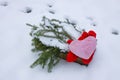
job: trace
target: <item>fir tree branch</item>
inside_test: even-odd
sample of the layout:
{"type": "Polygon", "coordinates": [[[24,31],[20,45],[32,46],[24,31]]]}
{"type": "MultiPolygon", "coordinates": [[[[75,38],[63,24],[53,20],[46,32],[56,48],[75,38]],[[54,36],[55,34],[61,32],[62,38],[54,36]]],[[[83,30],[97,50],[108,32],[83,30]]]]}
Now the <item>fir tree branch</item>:
{"type": "Polygon", "coordinates": [[[31,30],[30,35],[33,37],[32,42],[32,46],[35,47],[31,50],[34,52],[38,52],[41,53],[37,56],[39,56],[37,60],[31,65],[31,68],[33,68],[38,65],[41,65],[43,69],[46,66],[48,66],[48,72],[51,72],[52,68],[58,63],[59,63],[60,58],[66,59],[66,53],[68,52],[62,52],[61,49],[57,48],[59,47],[49,46],[44,44],[40,41],[40,37],[44,37],[56,39],[60,42],[62,43],[66,43],[67,38],[68,39],[72,39],[72,38],[69,34],[69,33],[64,30],[63,26],[59,25],[63,23],[64,23],[72,26],[77,32],[81,33],[81,31],[77,30],[75,24],[71,23],[68,18],[67,20],[66,18],[66,21],[62,21],[55,19],[50,19],[44,16],[42,19],[41,23],[40,23],[39,27],[35,25],[27,24],[25,24],[31,27],[31,30]],[[53,35],[48,34],[50,33],[53,33],[53,35]]]}

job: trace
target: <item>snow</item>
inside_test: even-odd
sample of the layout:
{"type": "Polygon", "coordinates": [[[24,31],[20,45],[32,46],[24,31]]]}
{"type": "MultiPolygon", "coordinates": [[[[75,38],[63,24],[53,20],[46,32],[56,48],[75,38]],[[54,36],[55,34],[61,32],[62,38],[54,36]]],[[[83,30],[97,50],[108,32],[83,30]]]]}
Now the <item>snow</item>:
{"type": "Polygon", "coordinates": [[[40,41],[44,44],[50,46],[58,47],[58,48],[62,50],[60,51],[66,52],[64,51],[68,51],[68,44],[59,42],[59,40],[51,38],[41,37],[40,36],[40,41]]]}
{"type": "Polygon", "coordinates": [[[120,57],[119,59],[120,53],[120,42],[119,44],[120,38],[120,27],[119,29],[120,23],[120,4],[119,6],[120,0],[0,0],[0,54],[0,80],[39,80],[37,79],[44,80],[79,80],[77,79],[86,80],[118,80],[120,79],[119,73],[120,75],[120,57]],[[64,18],[68,18],[72,20],[78,24],[81,28],[81,29],[85,29],[87,31],[91,29],[95,30],[97,34],[97,48],[96,52],[92,61],[88,67],[84,66],[74,63],[69,63],[63,60],[61,60],[59,64],[53,69],[52,73],[48,73],[46,69],[43,69],[39,66],[33,69],[29,67],[32,63],[37,57],[36,55],[31,52],[31,37],[29,36],[30,28],[31,27],[26,26],[26,23],[29,23],[39,25],[40,20],[43,15],[44,17],[44,15],[50,18],[54,18],[63,20],[64,18]],[[52,10],[56,13],[55,14],[51,14],[48,12],[52,10]],[[31,13],[26,13],[27,9],[31,9],[31,13]],[[114,31],[117,31],[118,35],[113,34],[114,31]],[[52,5],[52,7],[48,7],[48,5],[52,5]]]}

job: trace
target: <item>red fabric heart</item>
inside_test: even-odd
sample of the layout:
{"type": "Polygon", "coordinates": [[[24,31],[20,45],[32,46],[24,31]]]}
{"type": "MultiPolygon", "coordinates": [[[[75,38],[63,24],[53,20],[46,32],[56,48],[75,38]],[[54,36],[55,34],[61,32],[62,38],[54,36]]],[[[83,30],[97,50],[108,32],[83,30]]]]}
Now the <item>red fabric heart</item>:
{"type": "MultiPolygon", "coordinates": [[[[88,33],[84,31],[82,34],[78,39],[78,40],[82,40],[89,36],[92,36],[96,38],[96,33],[94,31],[90,30],[88,33]]],[[[74,55],[70,50],[67,54],[66,59],[68,62],[72,62],[77,60],[78,56],[74,55]]],[[[85,59],[81,58],[81,59],[84,65],[85,64],[89,64],[93,57],[94,53],[95,52],[93,52],[89,59],[85,59]]],[[[69,44],[74,40],[68,40],[67,43],[69,44]]]]}

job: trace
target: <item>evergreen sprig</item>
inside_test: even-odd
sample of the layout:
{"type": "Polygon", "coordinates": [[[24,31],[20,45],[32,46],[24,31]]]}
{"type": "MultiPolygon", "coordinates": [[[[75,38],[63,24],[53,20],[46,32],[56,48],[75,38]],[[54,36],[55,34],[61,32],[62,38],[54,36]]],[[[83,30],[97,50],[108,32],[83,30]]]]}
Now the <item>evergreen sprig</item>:
{"type": "Polygon", "coordinates": [[[62,52],[60,48],[59,50],[59,48],[54,46],[50,46],[43,44],[40,40],[41,37],[44,37],[56,39],[60,42],[62,43],[66,43],[66,39],[72,39],[72,37],[64,30],[63,26],[59,25],[63,23],[64,23],[72,26],[77,32],[81,33],[82,32],[76,29],[76,24],[73,23],[68,20],[70,19],[66,19],[66,21],[62,21],[55,19],[50,19],[44,16],[42,19],[41,23],[40,23],[39,27],[35,25],[27,24],[28,26],[32,27],[32,29],[30,33],[30,35],[33,37],[32,42],[32,46],[35,47],[31,50],[34,52],[38,52],[40,53],[38,59],[31,65],[31,69],[32,68],[38,65],[42,65],[42,68],[44,68],[47,64],[48,68],[48,72],[51,72],[52,68],[59,62],[60,58],[59,56],[61,56],[60,53],[65,53],[67,52],[62,52]],[[48,34],[50,33],[53,33],[53,35],[48,34]]]}
{"type": "Polygon", "coordinates": [[[47,66],[48,64],[48,72],[51,72],[51,70],[59,61],[60,60],[59,55],[61,52],[59,48],[55,47],[47,46],[42,43],[38,38],[34,38],[32,41],[32,44],[35,48],[31,50],[35,52],[36,51],[43,51],[39,54],[39,58],[31,65],[31,69],[32,68],[40,64],[41,66],[42,64],[42,68],[44,68],[46,64],[47,66]]]}

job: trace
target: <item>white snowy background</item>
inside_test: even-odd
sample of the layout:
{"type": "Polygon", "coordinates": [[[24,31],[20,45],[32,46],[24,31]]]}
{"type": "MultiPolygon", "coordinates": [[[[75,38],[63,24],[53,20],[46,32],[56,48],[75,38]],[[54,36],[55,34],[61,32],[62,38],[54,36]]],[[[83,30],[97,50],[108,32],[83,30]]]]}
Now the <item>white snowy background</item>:
{"type": "Polygon", "coordinates": [[[120,0],[0,0],[0,80],[120,80],[120,0]],[[39,66],[33,69],[29,68],[33,61],[38,57],[33,53],[31,51],[31,37],[29,36],[30,28],[31,27],[26,26],[26,23],[36,24],[37,25],[40,21],[42,16],[46,15],[47,17],[61,19],[68,18],[79,24],[79,26],[83,28],[87,31],[91,29],[95,30],[97,34],[97,49],[93,59],[89,66],[87,67],[74,63],[69,63],[63,60],[61,60],[59,64],[53,69],[52,73],[48,73],[46,69],[43,69],[39,66]],[[52,10],[55,14],[48,13],[52,10]],[[27,13],[27,10],[31,10],[30,13],[27,13]],[[114,32],[118,33],[116,36],[114,32]],[[53,7],[48,7],[51,5],[53,7]]]}

